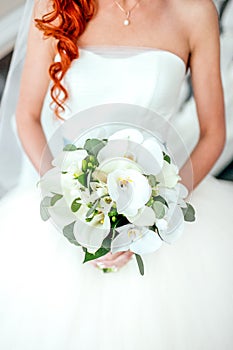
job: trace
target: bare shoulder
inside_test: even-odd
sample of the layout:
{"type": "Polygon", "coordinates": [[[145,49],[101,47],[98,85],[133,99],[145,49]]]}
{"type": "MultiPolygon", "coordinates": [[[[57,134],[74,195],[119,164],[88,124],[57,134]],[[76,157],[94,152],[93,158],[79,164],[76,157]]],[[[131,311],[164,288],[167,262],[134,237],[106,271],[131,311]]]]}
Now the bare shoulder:
{"type": "Polygon", "coordinates": [[[200,24],[196,22],[197,19],[198,21],[216,19],[218,16],[217,10],[215,5],[213,1],[211,0],[173,0],[179,8],[180,10],[181,15],[185,16],[186,18],[194,24],[193,21],[195,21],[195,26],[196,25],[200,24]]]}
{"type": "MultiPolygon", "coordinates": [[[[39,29],[38,28],[37,21],[35,20],[41,20],[44,16],[53,12],[54,10],[53,5],[53,1],[51,0],[35,0],[32,20],[31,27],[31,31],[33,39],[31,41],[31,45],[35,45],[39,47],[43,50],[47,50],[47,52],[49,52],[51,58],[55,58],[54,57],[56,53],[56,42],[55,38],[51,37],[45,37],[43,30],[39,29]]],[[[50,23],[51,25],[55,25],[59,22],[57,18],[50,23]]]]}
{"type": "Polygon", "coordinates": [[[34,10],[34,18],[38,18],[40,19],[45,15],[53,10],[53,2],[50,0],[37,0],[35,1],[34,10]]]}
{"type": "Polygon", "coordinates": [[[218,17],[218,13],[215,5],[212,0],[173,0],[179,8],[180,18],[185,25],[186,32],[189,38],[190,48],[191,50],[196,44],[196,42],[200,42],[200,40],[205,40],[206,37],[214,35],[218,35],[219,28],[218,17]]]}

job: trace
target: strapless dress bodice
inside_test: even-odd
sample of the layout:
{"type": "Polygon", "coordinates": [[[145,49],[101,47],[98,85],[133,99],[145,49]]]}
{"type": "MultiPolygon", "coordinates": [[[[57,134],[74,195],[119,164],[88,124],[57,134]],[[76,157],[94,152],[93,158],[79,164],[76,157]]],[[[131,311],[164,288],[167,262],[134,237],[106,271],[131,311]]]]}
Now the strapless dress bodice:
{"type": "MultiPolygon", "coordinates": [[[[180,91],[186,72],[186,67],[184,62],[179,56],[169,51],[151,48],[111,47],[91,47],[79,48],[79,58],[73,61],[64,78],[63,83],[69,94],[69,98],[66,104],[65,112],[62,116],[66,119],[78,112],[97,105],[113,103],[124,103],[138,105],[152,110],[164,118],[169,119],[176,108],[180,91]]],[[[54,127],[54,125],[49,127],[49,119],[54,121],[54,118],[48,118],[48,109],[50,96],[48,94],[44,104],[46,111],[42,113],[42,124],[46,124],[46,128],[54,127]],[[43,122],[44,116],[47,119],[43,122]]],[[[58,55],[55,59],[59,60],[58,55]]]]}

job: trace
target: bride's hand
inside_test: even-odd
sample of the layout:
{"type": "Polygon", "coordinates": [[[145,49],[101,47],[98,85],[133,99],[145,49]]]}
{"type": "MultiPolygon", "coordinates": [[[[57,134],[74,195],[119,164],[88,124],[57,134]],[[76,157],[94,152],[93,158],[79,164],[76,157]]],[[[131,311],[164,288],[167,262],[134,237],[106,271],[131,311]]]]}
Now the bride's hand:
{"type": "Polygon", "coordinates": [[[127,264],[128,262],[132,257],[133,253],[129,251],[125,252],[119,252],[112,254],[113,253],[109,253],[102,257],[91,261],[92,265],[96,266],[94,267],[105,268],[116,268],[117,270],[127,264]]]}

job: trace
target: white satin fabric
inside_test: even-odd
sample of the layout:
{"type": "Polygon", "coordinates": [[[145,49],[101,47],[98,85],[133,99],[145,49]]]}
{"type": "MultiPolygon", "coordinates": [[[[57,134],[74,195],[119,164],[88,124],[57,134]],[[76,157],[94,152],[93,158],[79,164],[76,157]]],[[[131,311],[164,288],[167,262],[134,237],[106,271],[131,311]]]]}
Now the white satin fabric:
{"type": "MultiPolygon", "coordinates": [[[[93,350],[139,350],[143,349],[176,350],[231,350],[233,342],[232,330],[233,318],[233,251],[232,208],[233,184],[218,181],[208,177],[195,191],[191,199],[197,211],[197,223],[186,225],[184,236],[174,245],[164,245],[158,252],[145,256],[145,277],[140,276],[134,259],[116,273],[105,274],[88,264],[82,265],[82,252],[61,236],[49,222],[45,223],[39,219],[39,195],[33,185],[26,190],[19,187],[12,191],[0,204],[0,325],[1,331],[0,348],[6,350],[93,350]]],[[[66,85],[70,91],[69,109],[64,117],[68,119],[74,113],[95,105],[106,103],[126,102],[150,108],[169,119],[175,107],[185,74],[185,64],[179,57],[166,51],[156,50],[135,51],[129,55],[114,57],[112,50],[110,55],[85,48],[80,50],[80,60],[74,61],[66,77],[66,85]]],[[[48,96],[43,109],[43,124],[48,136],[59,126],[49,117],[48,96]]]]}
{"type": "MultiPolygon", "coordinates": [[[[64,84],[69,92],[69,99],[67,103],[66,110],[62,117],[66,119],[78,112],[101,104],[118,103],[133,104],[148,108],[154,111],[166,120],[170,118],[176,109],[179,101],[179,96],[182,83],[184,81],[186,69],[184,61],[178,56],[171,52],[158,49],[138,47],[116,47],[108,46],[104,47],[92,46],[83,48],[79,48],[79,58],[73,61],[71,66],[64,79],[64,84]]],[[[42,114],[42,123],[47,136],[54,133],[54,128],[60,125],[60,121],[55,121],[52,112],[48,113],[48,106],[51,102],[50,94],[48,93],[46,97],[42,114]]],[[[59,60],[58,55],[55,59],[59,60]]]]}

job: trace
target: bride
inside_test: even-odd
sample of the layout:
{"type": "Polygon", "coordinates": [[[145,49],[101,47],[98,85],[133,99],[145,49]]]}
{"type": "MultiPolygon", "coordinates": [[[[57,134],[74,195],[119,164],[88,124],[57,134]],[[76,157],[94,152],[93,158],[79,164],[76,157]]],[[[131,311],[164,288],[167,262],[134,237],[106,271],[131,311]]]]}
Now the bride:
{"type": "MultiPolygon", "coordinates": [[[[17,129],[23,148],[37,172],[45,172],[47,167],[40,168],[41,157],[49,137],[56,128],[70,118],[73,114],[94,106],[112,103],[126,103],[149,108],[168,120],[174,111],[182,84],[188,68],[191,73],[200,129],[199,141],[190,156],[193,169],[193,190],[192,200],[197,212],[197,222],[186,227],[184,236],[172,246],[165,246],[156,253],[145,256],[146,274],[142,278],[138,273],[130,251],[107,255],[92,264],[82,265],[82,252],[59,235],[51,224],[42,222],[39,216],[39,197],[34,185],[26,188],[20,185],[3,198],[0,205],[0,279],[1,283],[0,302],[1,348],[5,350],[52,350],[127,349],[170,350],[231,349],[233,340],[232,333],[233,311],[232,307],[233,281],[231,269],[233,257],[232,216],[231,210],[233,186],[206,176],[221,153],[225,142],[224,111],[223,95],[219,64],[219,37],[217,13],[212,1],[155,0],[129,0],[125,1],[103,0],[61,0],[42,1],[36,0],[29,31],[27,50],[22,76],[16,114],[17,129]],[[115,273],[105,274],[95,267],[99,264],[106,267],[116,266],[120,270],[115,273]]],[[[192,187],[189,180],[189,163],[180,168],[182,180],[191,191],[192,187]]]]}

